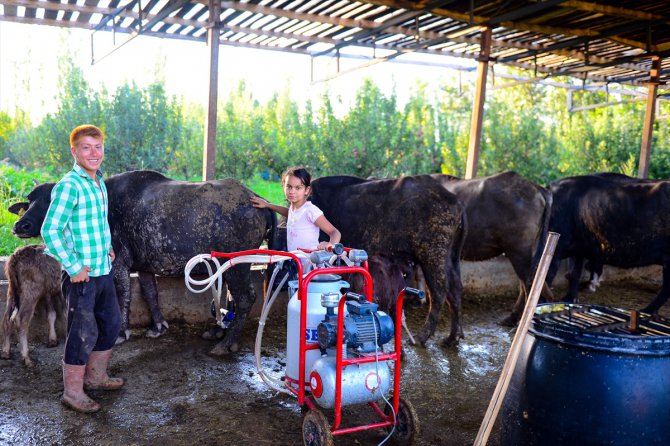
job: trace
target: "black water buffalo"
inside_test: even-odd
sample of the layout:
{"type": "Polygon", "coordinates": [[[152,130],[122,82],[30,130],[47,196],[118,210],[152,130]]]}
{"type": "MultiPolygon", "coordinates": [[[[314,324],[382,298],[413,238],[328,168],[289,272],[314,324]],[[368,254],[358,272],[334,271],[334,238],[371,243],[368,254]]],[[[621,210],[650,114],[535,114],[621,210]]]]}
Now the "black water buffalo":
{"type": "MultiPolygon", "coordinates": [[[[137,271],[143,293],[151,310],[153,329],[148,335],[159,335],[168,326],[159,309],[155,275],[170,276],[183,276],[186,263],[195,255],[212,251],[230,252],[258,248],[264,239],[273,239],[277,219],[271,210],[254,208],[249,203],[252,192],[236,180],[228,179],[204,182],[192,182],[174,181],[154,171],[132,171],[109,177],[105,181],[109,197],[109,221],[116,258],[114,262],[114,277],[122,314],[122,339],[129,337],[130,271],[137,271]]],[[[223,339],[212,349],[211,354],[224,354],[237,348],[237,340],[247,314],[256,297],[249,279],[249,265],[241,265],[227,271],[224,276],[228,289],[236,302],[236,316],[223,339]]],[[[18,203],[10,207],[10,211],[16,213],[23,209],[28,211],[15,223],[13,231],[19,237],[38,237],[49,203],[53,184],[41,184],[28,195],[28,203],[18,203]]]]}
{"type": "Polygon", "coordinates": [[[587,258],[596,265],[606,264],[626,268],[658,264],[663,265],[663,285],[657,296],[643,311],[656,312],[665,302],[670,294],[670,183],[665,181],[638,180],[617,174],[593,174],[566,178],[552,183],[550,187],[553,197],[552,215],[550,222],[550,230],[561,234],[547,279],[550,283],[557,271],[559,260],[566,258],[574,258],[568,273],[569,288],[565,300],[572,301],[578,299],[578,288],[584,262],[587,258]]]}
{"type": "Polygon", "coordinates": [[[433,297],[431,310],[418,339],[423,345],[434,332],[438,322],[440,309],[447,298],[451,311],[451,332],[443,344],[454,345],[464,336],[460,323],[460,307],[462,291],[460,276],[460,256],[466,229],[466,219],[463,205],[434,179],[426,175],[387,180],[365,180],[357,177],[339,176],[320,178],[312,182],[311,199],[324,213],[326,217],[342,234],[342,243],[347,246],[365,249],[371,255],[383,255],[404,261],[412,261],[418,263],[424,271],[427,283],[433,297]]]}
{"type": "MultiPolygon", "coordinates": [[[[552,200],[551,193],[546,189],[530,181],[513,171],[509,171],[495,175],[467,180],[447,175],[433,174],[433,178],[439,181],[446,189],[455,194],[464,205],[467,216],[468,228],[461,259],[471,261],[482,261],[504,254],[511,264],[519,279],[519,295],[511,314],[502,322],[512,325],[518,321],[523,310],[536,265],[542,253],[547,234],[552,200]]],[[[546,286],[542,296],[549,298],[553,297],[546,286]]]]}

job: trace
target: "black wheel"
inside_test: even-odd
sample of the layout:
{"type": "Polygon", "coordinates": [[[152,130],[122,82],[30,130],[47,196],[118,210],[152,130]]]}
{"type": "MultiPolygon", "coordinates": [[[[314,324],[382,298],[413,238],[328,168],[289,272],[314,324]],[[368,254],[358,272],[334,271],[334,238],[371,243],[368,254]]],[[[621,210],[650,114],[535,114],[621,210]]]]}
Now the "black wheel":
{"type": "MultiPolygon", "coordinates": [[[[395,443],[399,445],[413,445],[416,437],[419,435],[419,430],[420,430],[418,417],[414,408],[410,402],[400,397],[399,402],[398,412],[396,415],[396,425],[392,437],[395,443]]],[[[391,415],[392,411],[392,407],[390,405],[386,405],[385,412],[386,415],[391,415]]],[[[394,428],[392,427],[387,427],[387,431],[391,431],[394,428]]],[[[391,397],[388,401],[392,401],[391,397]]]]}
{"type": "Polygon", "coordinates": [[[304,418],[303,423],[303,440],[305,446],[333,446],[334,444],[330,426],[324,414],[320,411],[315,409],[308,412],[304,418]]]}

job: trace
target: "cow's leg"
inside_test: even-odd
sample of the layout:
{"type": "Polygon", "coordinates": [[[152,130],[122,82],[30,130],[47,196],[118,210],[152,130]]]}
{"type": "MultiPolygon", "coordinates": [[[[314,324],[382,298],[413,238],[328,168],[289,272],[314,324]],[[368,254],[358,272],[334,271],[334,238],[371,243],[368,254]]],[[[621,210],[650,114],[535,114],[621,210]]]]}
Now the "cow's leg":
{"type": "Polygon", "coordinates": [[[222,320],[221,307],[222,309],[222,295],[223,297],[223,301],[226,301],[228,290],[225,281],[222,284],[222,288],[218,294],[213,290],[213,298],[211,304],[211,308],[214,312],[213,316],[217,323],[212,327],[201,334],[201,337],[206,340],[221,340],[225,334],[225,329],[219,324],[222,320]]]}
{"type": "Polygon", "coordinates": [[[14,324],[18,329],[19,340],[21,355],[25,365],[33,368],[34,364],[29,355],[28,342],[28,335],[31,322],[34,314],[37,301],[28,302],[24,301],[17,314],[14,320],[14,324]]]}
{"type": "Polygon", "coordinates": [[[504,326],[514,327],[520,319],[528,294],[527,288],[524,280],[518,279],[518,295],[513,307],[511,313],[507,316],[499,323],[504,326]]]}
{"type": "Polygon", "coordinates": [[[57,317],[56,305],[59,305],[58,297],[53,295],[47,295],[45,301],[46,306],[49,329],[47,346],[50,348],[56,347],[58,343],[55,325],[57,317]]]}
{"type": "MultiPolygon", "coordinates": [[[[445,263],[439,261],[421,264],[428,287],[431,292],[431,297],[429,311],[427,318],[422,328],[417,337],[418,341],[424,346],[429,338],[433,335],[439,321],[440,312],[446,298],[450,307],[452,318],[452,323],[450,335],[444,343],[450,345],[455,345],[458,341],[459,337],[464,337],[460,325],[460,292],[451,293],[447,291],[448,287],[446,281],[452,279],[449,271],[453,269],[450,264],[447,268],[445,263]]],[[[462,286],[459,277],[456,289],[462,286]]]]}
{"type": "Polygon", "coordinates": [[[130,271],[122,262],[119,262],[117,256],[117,261],[114,262],[113,274],[117,295],[121,317],[121,326],[119,335],[117,339],[116,344],[124,342],[130,338],[129,314],[130,312],[131,294],[130,271]]]}
{"type": "Polygon", "coordinates": [[[514,326],[519,320],[523,311],[528,294],[528,279],[530,275],[531,266],[528,260],[533,257],[530,253],[526,254],[512,253],[506,253],[509,260],[519,280],[519,292],[516,300],[510,315],[501,321],[501,324],[505,326],[514,326]]]}
{"type": "Polygon", "coordinates": [[[224,276],[230,293],[234,299],[235,309],[235,315],[225,332],[223,339],[209,352],[211,355],[218,356],[224,355],[230,352],[236,352],[239,348],[238,342],[240,337],[245,320],[256,298],[254,290],[250,282],[250,269],[248,265],[240,265],[227,271],[224,276]]]}
{"type": "Polygon", "coordinates": [[[463,288],[461,280],[459,259],[457,256],[454,262],[447,265],[447,286],[448,290],[447,297],[451,312],[451,330],[449,336],[443,340],[442,345],[446,347],[451,347],[457,345],[460,339],[465,338],[460,321],[460,314],[463,288]]]}
{"type": "Polygon", "coordinates": [[[592,293],[596,292],[600,284],[603,268],[603,264],[592,260],[586,262],[586,268],[590,273],[589,277],[589,281],[587,291],[592,293]]]}
{"type": "Polygon", "coordinates": [[[10,359],[11,337],[11,331],[10,314],[12,311],[13,306],[10,304],[10,300],[8,297],[7,302],[7,306],[5,312],[1,321],[0,322],[0,339],[2,339],[2,347],[0,350],[0,359],[10,359]]]}
{"type": "Polygon", "coordinates": [[[145,300],[148,304],[152,319],[152,327],[145,333],[147,337],[155,338],[164,334],[169,327],[160,310],[158,299],[157,283],[156,276],[152,273],[142,272],[138,272],[139,280],[142,292],[145,300]]]}
{"type": "Polygon", "coordinates": [[[662,270],[663,278],[661,290],[659,292],[652,302],[640,311],[648,313],[657,313],[661,306],[667,301],[670,294],[670,258],[664,257],[663,261],[662,270]]]}
{"type": "Polygon", "coordinates": [[[569,302],[578,302],[579,300],[578,292],[580,279],[583,271],[584,259],[583,257],[575,257],[573,260],[568,272],[566,275],[566,279],[568,280],[568,290],[566,296],[564,297],[564,301],[569,302]]]}

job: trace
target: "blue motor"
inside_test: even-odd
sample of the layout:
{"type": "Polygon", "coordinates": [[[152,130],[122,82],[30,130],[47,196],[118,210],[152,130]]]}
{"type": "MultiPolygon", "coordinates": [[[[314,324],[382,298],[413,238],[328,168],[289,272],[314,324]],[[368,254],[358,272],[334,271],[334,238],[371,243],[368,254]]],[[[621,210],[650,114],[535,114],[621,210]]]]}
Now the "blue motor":
{"type": "MultiPolygon", "coordinates": [[[[376,303],[368,302],[363,295],[350,292],[346,294],[348,315],[344,316],[344,325],[343,342],[347,348],[352,349],[359,353],[366,353],[373,352],[393,338],[394,332],[394,324],[392,318],[382,311],[377,311],[378,307],[376,303]]],[[[325,320],[317,326],[318,344],[323,355],[327,349],[336,345],[337,341],[337,316],[334,312],[337,302],[325,295],[322,298],[322,305],[328,309],[325,320]]]]}

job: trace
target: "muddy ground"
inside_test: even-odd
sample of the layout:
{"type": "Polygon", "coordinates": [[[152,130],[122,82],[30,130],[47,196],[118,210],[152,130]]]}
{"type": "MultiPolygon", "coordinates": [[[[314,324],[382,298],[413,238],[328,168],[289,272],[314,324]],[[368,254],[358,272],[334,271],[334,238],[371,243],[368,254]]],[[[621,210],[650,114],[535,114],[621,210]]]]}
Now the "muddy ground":
{"type": "MultiPolygon", "coordinates": [[[[127,385],[119,392],[90,392],[103,406],[103,410],[94,415],[81,415],[65,408],[59,401],[62,392],[61,369],[62,344],[49,350],[41,343],[31,344],[31,354],[37,365],[29,370],[21,363],[15,348],[11,360],[0,361],[0,444],[165,445],[209,444],[236,445],[301,445],[302,414],[293,397],[275,394],[262,384],[255,371],[253,348],[257,324],[256,320],[247,324],[240,352],[227,358],[211,357],[206,354],[213,344],[198,337],[204,326],[172,326],[166,335],[158,339],[143,338],[138,330],[130,341],[116,348],[110,371],[127,379],[127,385]]],[[[421,423],[418,445],[470,445],[474,440],[496,384],[514,332],[498,324],[513,304],[514,295],[493,297],[465,296],[463,307],[463,322],[466,338],[455,349],[442,349],[438,343],[447,335],[448,326],[444,317],[436,335],[425,348],[406,346],[407,357],[402,374],[401,394],[413,403],[421,423]]],[[[626,307],[642,307],[655,295],[650,286],[604,285],[595,295],[585,294],[582,302],[597,303],[626,307]]],[[[264,341],[264,366],[280,375],[284,368],[285,320],[277,316],[269,322],[264,341]]],[[[386,437],[380,430],[335,437],[335,445],[376,445],[386,437]]],[[[367,405],[347,410],[343,415],[343,423],[366,419],[373,420],[367,405]]],[[[426,308],[409,308],[409,325],[417,330],[426,314],[426,308]]],[[[488,444],[498,445],[497,424],[488,444]]],[[[331,423],[333,414],[326,413],[331,423]]]]}

